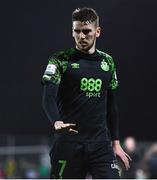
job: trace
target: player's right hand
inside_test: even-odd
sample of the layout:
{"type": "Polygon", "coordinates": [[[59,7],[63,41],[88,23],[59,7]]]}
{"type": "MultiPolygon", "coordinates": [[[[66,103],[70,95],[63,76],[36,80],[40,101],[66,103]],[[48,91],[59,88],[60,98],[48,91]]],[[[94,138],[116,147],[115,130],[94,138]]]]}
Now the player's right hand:
{"type": "Polygon", "coordinates": [[[71,132],[74,133],[78,133],[78,131],[72,128],[77,125],[75,124],[69,123],[65,123],[62,121],[56,121],[54,124],[55,130],[58,131],[70,132],[71,134],[71,132]]]}

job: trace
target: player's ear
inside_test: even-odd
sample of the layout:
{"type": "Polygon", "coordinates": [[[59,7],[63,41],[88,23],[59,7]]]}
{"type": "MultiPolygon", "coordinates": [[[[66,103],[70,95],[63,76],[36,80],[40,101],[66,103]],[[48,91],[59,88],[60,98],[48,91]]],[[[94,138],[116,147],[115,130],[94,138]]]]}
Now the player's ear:
{"type": "Polygon", "coordinates": [[[99,37],[101,33],[101,27],[97,27],[96,30],[96,37],[99,37]]]}
{"type": "Polygon", "coordinates": [[[74,37],[74,31],[72,26],[72,37],[74,37]]]}

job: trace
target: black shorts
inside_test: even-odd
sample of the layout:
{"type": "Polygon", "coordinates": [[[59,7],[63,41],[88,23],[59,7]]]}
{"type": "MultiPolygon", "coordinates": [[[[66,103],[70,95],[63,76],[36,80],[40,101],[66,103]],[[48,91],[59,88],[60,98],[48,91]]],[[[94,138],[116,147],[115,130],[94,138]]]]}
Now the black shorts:
{"type": "Polygon", "coordinates": [[[62,142],[56,141],[54,144],[50,153],[51,163],[51,178],[54,179],[83,179],[87,176],[86,175],[88,171],[91,175],[93,179],[118,179],[120,178],[119,173],[119,171],[116,159],[111,146],[110,143],[104,143],[100,142],[94,143],[69,142],[62,142]]]}

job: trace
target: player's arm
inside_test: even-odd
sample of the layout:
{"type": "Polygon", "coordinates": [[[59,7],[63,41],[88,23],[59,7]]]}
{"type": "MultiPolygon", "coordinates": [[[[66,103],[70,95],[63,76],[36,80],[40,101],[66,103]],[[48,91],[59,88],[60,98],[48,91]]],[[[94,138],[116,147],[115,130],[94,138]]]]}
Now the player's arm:
{"type": "Polygon", "coordinates": [[[130,166],[129,164],[129,160],[131,160],[130,156],[126,153],[125,153],[120,144],[119,137],[119,125],[118,114],[118,110],[116,100],[116,90],[118,86],[118,83],[116,73],[116,69],[112,58],[111,57],[112,63],[112,68],[111,70],[112,74],[108,91],[107,108],[107,122],[111,137],[112,141],[112,144],[113,150],[116,156],[120,158],[120,159],[123,163],[126,169],[127,170],[128,170],[130,166]]]}
{"type": "Polygon", "coordinates": [[[53,59],[53,57],[49,62],[42,79],[43,86],[43,91],[42,106],[48,118],[52,125],[55,130],[59,131],[63,131],[73,132],[77,133],[77,131],[72,128],[76,124],[67,123],[65,124],[61,119],[57,105],[57,104],[56,100],[59,86],[61,79],[62,68],[59,66],[61,66],[57,59],[53,59]]]}
{"type": "Polygon", "coordinates": [[[58,85],[56,85],[53,83],[46,83],[44,86],[43,90],[43,94],[42,105],[45,112],[49,120],[55,129],[55,130],[60,131],[65,130],[70,132],[74,132],[77,133],[77,131],[72,128],[76,124],[66,123],[66,124],[62,121],[61,120],[58,109],[57,105],[56,100],[58,89],[58,85]]]}
{"type": "Polygon", "coordinates": [[[129,164],[129,160],[131,160],[130,156],[126,153],[123,150],[120,144],[119,137],[119,125],[118,114],[118,110],[116,100],[116,91],[110,90],[108,92],[108,103],[107,101],[108,109],[107,115],[108,119],[108,128],[109,128],[112,141],[112,144],[113,150],[116,156],[120,158],[120,159],[123,163],[126,169],[127,170],[128,170],[130,166],[129,164]]]}
{"type": "Polygon", "coordinates": [[[114,90],[108,90],[107,95],[107,122],[110,134],[112,141],[117,140],[119,140],[119,126],[118,111],[116,100],[116,91],[114,90]]]}
{"type": "Polygon", "coordinates": [[[46,115],[47,115],[48,119],[51,123],[52,124],[53,124],[57,121],[60,121],[61,120],[57,105],[56,100],[56,98],[58,90],[58,85],[56,85],[53,83],[48,82],[44,84],[43,89],[42,106],[46,115]]]}

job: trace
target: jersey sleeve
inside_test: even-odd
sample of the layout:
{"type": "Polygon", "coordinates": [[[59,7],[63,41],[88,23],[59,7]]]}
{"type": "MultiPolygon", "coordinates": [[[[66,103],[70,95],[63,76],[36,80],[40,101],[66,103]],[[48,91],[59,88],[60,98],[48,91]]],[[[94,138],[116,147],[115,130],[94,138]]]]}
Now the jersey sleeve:
{"type": "Polygon", "coordinates": [[[43,76],[42,79],[42,83],[44,84],[49,83],[53,83],[57,85],[60,83],[61,79],[61,64],[59,60],[54,57],[52,57],[49,61],[43,76]]]}
{"type": "Polygon", "coordinates": [[[55,121],[57,121],[61,120],[60,114],[57,106],[56,100],[58,88],[58,85],[56,85],[52,83],[46,83],[43,88],[43,89],[42,106],[45,113],[48,119],[52,124],[53,125],[55,121]]]}
{"type": "Polygon", "coordinates": [[[42,84],[44,85],[43,90],[42,106],[49,120],[53,125],[55,121],[61,120],[60,115],[57,104],[57,94],[62,75],[65,71],[66,70],[68,61],[65,60],[64,53],[60,52],[52,57],[49,61],[43,76],[42,79],[42,84]]]}
{"type": "Polygon", "coordinates": [[[57,100],[56,102],[57,94],[58,90],[61,79],[62,69],[62,65],[59,59],[57,59],[54,55],[49,61],[43,76],[42,79],[42,84],[44,85],[43,90],[42,106],[44,110],[47,117],[52,124],[54,124],[55,121],[60,120],[61,120],[59,111],[57,105],[57,100]]]}
{"type": "Polygon", "coordinates": [[[118,140],[119,138],[119,126],[118,109],[116,99],[116,91],[115,91],[118,87],[118,82],[116,72],[116,67],[112,57],[111,56],[107,56],[108,62],[110,66],[111,76],[111,78],[109,84],[108,90],[107,107],[107,121],[110,134],[112,140],[118,140]]]}
{"type": "Polygon", "coordinates": [[[118,87],[118,83],[116,71],[116,67],[112,57],[110,56],[106,57],[108,58],[111,69],[111,77],[109,85],[109,89],[112,90],[116,90],[118,87]]]}
{"type": "Polygon", "coordinates": [[[118,140],[119,138],[119,123],[118,110],[116,98],[116,94],[117,92],[112,90],[108,90],[107,106],[107,122],[110,134],[112,140],[118,140]]]}

